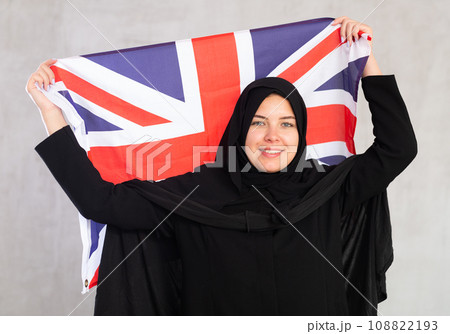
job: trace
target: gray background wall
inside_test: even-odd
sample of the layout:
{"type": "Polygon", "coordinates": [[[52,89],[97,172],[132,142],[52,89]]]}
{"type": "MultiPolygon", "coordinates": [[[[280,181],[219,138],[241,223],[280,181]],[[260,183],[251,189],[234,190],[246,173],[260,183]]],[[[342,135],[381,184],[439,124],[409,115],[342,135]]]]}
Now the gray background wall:
{"type": "MultiPolygon", "coordinates": [[[[65,0],[0,0],[0,158],[0,315],[68,315],[85,297],[80,294],[80,266],[81,244],[76,210],[54,180],[33,149],[46,135],[38,112],[24,91],[27,78],[43,60],[114,49],[80,14],[85,15],[117,49],[285,23],[319,17],[334,17],[346,15],[357,20],[365,20],[374,30],[374,51],[384,73],[395,73],[413,122],[419,142],[419,155],[413,163],[389,188],[395,251],[395,261],[388,273],[388,300],[381,304],[380,310],[383,315],[450,315],[449,236],[450,192],[449,159],[450,97],[448,23],[450,5],[449,1],[395,0],[376,1],[232,0],[151,1],[71,0],[72,5],[65,0]]],[[[372,142],[370,118],[361,94],[356,138],[358,151],[362,152],[372,142]]],[[[93,294],[75,310],[74,315],[92,315],[93,294]]]]}

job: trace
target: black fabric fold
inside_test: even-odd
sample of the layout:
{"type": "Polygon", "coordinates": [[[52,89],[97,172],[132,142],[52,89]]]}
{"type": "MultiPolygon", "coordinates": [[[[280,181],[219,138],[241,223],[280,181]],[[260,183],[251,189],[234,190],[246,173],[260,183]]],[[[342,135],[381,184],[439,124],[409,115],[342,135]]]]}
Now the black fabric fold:
{"type": "Polygon", "coordinates": [[[346,287],[349,310],[349,314],[373,316],[377,315],[376,309],[378,304],[387,299],[386,280],[386,273],[393,261],[393,253],[390,217],[386,192],[382,192],[357,207],[350,213],[343,217],[341,226],[343,245],[343,273],[348,280],[346,287]]]}

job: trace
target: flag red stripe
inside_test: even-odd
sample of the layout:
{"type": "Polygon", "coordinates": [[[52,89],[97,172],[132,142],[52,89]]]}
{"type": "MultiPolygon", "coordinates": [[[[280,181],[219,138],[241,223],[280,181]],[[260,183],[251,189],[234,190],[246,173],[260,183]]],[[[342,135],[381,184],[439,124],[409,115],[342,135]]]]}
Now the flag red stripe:
{"type": "MultiPolygon", "coordinates": [[[[240,82],[239,65],[235,37],[233,33],[219,35],[192,39],[196,60],[205,126],[206,131],[209,135],[204,145],[218,145],[228,122],[233,112],[236,103],[240,95],[240,82]]],[[[214,159],[216,153],[210,153],[210,159],[214,159]]]]}
{"type": "Polygon", "coordinates": [[[99,88],[71,73],[63,69],[56,66],[51,67],[51,68],[55,74],[55,81],[64,81],[65,86],[79,95],[110,112],[127,119],[141,126],[147,126],[166,123],[170,122],[170,121],[133,105],[99,88]]]}
{"type": "Polygon", "coordinates": [[[306,141],[308,145],[312,145],[322,143],[336,141],[343,141],[346,143],[348,150],[355,155],[355,150],[353,138],[356,124],[356,118],[348,108],[344,105],[326,105],[324,106],[312,107],[307,109],[307,120],[308,118],[306,141]]]}
{"type": "Polygon", "coordinates": [[[322,41],[318,44],[310,51],[290,67],[280,74],[279,77],[283,78],[293,83],[297,81],[300,78],[312,68],[323,58],[333,51],[336,47],[340,45],[340,29],[333,32],[322,41]]]}
{"type": "Polygon", "coordinates": [[[90,289],[97,285],[98,281],[98,272],[99,268],[97,268],[94,274],[94,275],[90,281],[89,284],[88,288],[90,289]]]}

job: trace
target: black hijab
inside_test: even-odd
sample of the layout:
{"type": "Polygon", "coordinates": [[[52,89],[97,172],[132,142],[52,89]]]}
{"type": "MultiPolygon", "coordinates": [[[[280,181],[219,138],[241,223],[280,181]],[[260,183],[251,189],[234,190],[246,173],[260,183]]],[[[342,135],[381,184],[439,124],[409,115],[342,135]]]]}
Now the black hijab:
{"type": "Polygon", "coordinates": [[[259,189],[263,189],[278,203],[304,195],[321,177],[313,166],[314,164],[305,160],[306,146],[307,112],[304,101],[293,84],[281,78],[275,77],[257,79],[245,88],[237,102],[232,116],[228,124],[220,143],[223,148],[224,166],[227,170],[233,183],[243,195],[254,186],[259,189]],[[295,115],[299,139],[296,156],[283,170],[272,173],[260,172],[250,162],[243,148],[250,125],[257,110],[266,97],[274,93],[278,94],[289,102],[295,115]],[[229,160],[230,147],[236,147],[237,155],[235,167],[229,160]],[[250,167],[249,171],[240,172],[250,167]],[[230,164],[234,169],[230,171],[230,164]]]}

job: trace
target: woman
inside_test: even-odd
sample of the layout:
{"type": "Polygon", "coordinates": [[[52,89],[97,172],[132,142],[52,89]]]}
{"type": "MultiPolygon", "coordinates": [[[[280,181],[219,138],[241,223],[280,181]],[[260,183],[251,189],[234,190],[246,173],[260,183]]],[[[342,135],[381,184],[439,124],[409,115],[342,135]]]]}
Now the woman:
{"type": "MultiPolygon", "coordinates": [[[[416,142],[406,109],[392,76],[382,76],[372,53],[363,72],[362,86],[373,116],[375,142],[364,154],[348,159],[337,167],[303,168],[311,162],[304,160],[306,121],[306,109],[301,97],[292,84],[280,78],[260,79],[249,85],[241,95],[220,144],[224,149],[224,168],[203,164],[196,173],[188,173],[156,183],[134,180],[117,185],[103,181],[76,141],[60,110],[43,96],[35,87],[35,81],[46,88],[54,79],[47,60],[31,77],[26,87],[40,109],[50,136],[36,148],[57,180],[84,217],[109,225],[99,276],[99,283],[95,314],[274,315],[325,315],[376,314],[376,305],[385,298],[384,274],[392,259],[387,208],[383,194],[387,186],[416,156],[416,142]],[[148,233],[133,230],[155,230],[150,242],[146,242],[106,280],[110,272],[148,233]],[[236,148],[236,161],[228,161],[228,150],[236,148]]],[[[351,44],[359,30],[372,35],[370,27],[343,17],[335,20],[334,24],[341,24],[341,34],[351,44]]]]}

